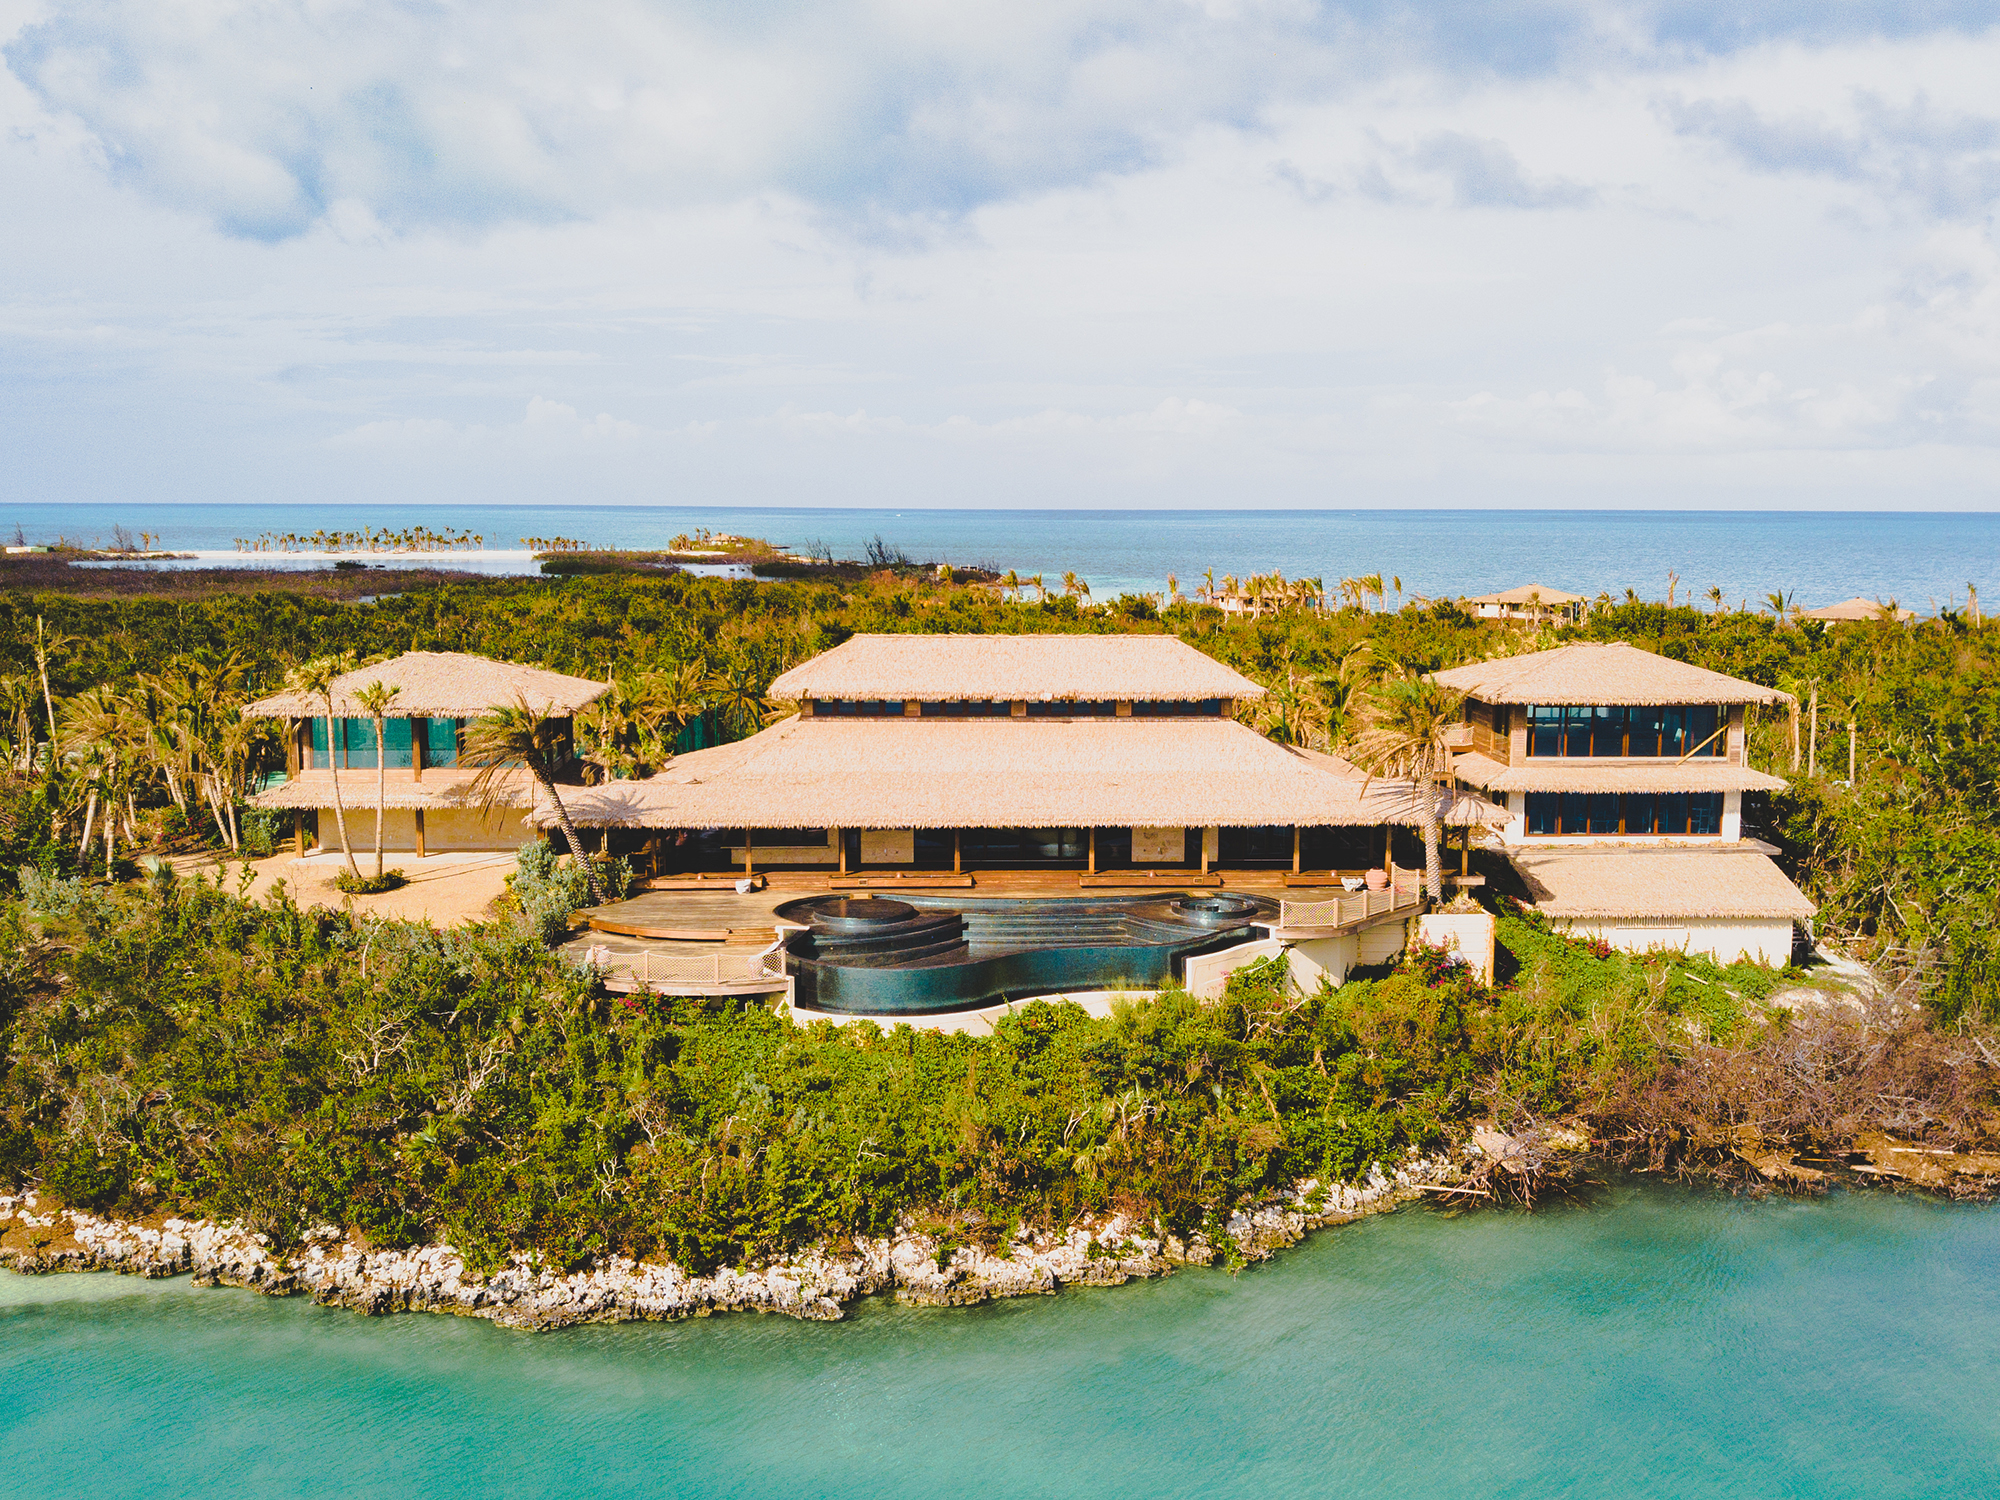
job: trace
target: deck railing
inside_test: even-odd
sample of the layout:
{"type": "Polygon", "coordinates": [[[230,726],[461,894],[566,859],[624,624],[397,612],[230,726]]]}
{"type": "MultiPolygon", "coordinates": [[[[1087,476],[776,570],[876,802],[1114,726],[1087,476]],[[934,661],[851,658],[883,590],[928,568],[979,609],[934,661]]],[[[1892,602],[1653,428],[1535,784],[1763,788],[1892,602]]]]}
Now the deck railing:
{"type": "Polygon", "coordinates": [[[1341,927],[1420,908],[1424,900],[1422,884],[1406,885],[1399,883],[1380,891],[1364,890],[1321,901],[1281,901],[1280,925],[1285,928],[1341,927]]]}
{"type": "Polygon", "coordinates": [[[660,990],[690,985],[719,987],[734,984],[761,984],[785,979],[780,943],[775,943],[760,951],[725,950],[707,954],[669,953],[649,949],[631,950],[601,950],[600,965],[610,971],[623,967],[631,980],[660,990]]]}

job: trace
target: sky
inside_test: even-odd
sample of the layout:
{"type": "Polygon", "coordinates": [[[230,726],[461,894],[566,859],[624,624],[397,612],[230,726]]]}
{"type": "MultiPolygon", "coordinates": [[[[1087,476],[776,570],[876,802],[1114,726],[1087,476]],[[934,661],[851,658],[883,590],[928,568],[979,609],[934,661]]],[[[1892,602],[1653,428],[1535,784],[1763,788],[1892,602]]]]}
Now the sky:
{"type": "Polygon", "coordinates": [[[564,0],[0,0],[0,500],[1113,507],[1562,507],[2000,509],[2000,2],[1315,3],[1311,0],[564,0]]]}

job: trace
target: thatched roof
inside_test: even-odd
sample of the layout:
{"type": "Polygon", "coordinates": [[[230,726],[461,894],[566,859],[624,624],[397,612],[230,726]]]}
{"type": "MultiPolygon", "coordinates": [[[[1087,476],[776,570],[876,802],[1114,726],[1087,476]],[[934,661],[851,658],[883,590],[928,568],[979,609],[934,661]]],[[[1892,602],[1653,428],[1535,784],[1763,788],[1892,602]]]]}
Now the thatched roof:
{"type": "MultiPolygon", "coordinates": [[[[1879,619],[1888,606],[1881,602],[1858,596],[1844,602],[1812,609],[1795,610],[1794,618],[1837,622],[1870,621],[1879,619]]],[[[1894,618],[1899,622],[1908,622],[1914,618],[1913,610],[1894,609],[1894,618]]]]}
{"type": "Polygon", "coordinates": [[[1478,604],[1533,605],[1558,606],[1585,602],[1585,596],[1541,585],[1522,585],[1495,593],[1473,598],[1469,602],[1478,604]]]}
{"type": "Polygon", "coordinates": [[[1479,752],[1460,754],[1454,761],[1455,774],[1469,785],[1491,792],[1688,792],[1778,790],[1787,784],[1784,779],[1743,766],[1731,765],[1719,757],[1691,757],[1687,761],[1565,758],[1536,759],[1522,765],[1509,766],[1479,752]]]}
{"type": "Polygon", "coordinates": [[[1767,856],[1753,848],[1677,847],[1654,849],[1518,849],[1507,852],[1538,909],[1551,916],[1575,919],[1653,918],[1809,918],[1817,909],[1767,856]]]}
{"type": "Polygon", "coordinates": [[[1472,663],[1433,674],[1438,683],[1486,702],[1503,704],[1590,705],[1776,704],[1792,701],[1788,694],[1681,662],[1622,642],[1572,644],[1550,650],[1472,663]]]}
{"type": "MultiPolygon", "coordinates": [[[[1367,778],[1336,757],[1276,744],[1243,725],[1221,718],[1030,720],[854,719],[791,718],[744,741],[679,756],[653,778],[564,792],[565,803],[578,824],[666,828],[907,828],[1268,825],[1328,826],[1417,824],[1420,812],[1409,782],[1367,778]]],[[[1467,796],[1457,812],[1489,824],[1505,823],[1505,811],[1467,796]]]]}
{"type": "MultiPolygon", "coordinates": [[[[334,806],[333,785],[337,773],[341,804],[349,811],[370,811],[376,806],[377,772],[372,769],[310,770],[260,791],[249,799],[251,805],[269,809],[329,809],[334,806]]],[[[478,772],[470,769],[436,768],[425,770],[419,783],[408,769],[390,769],[383,773],[385,788],[384,806],[393,810],[471,808],[480,804],[468,791],[478,772]]],[[[499,779],[498,807],[527,808],[535,805],[536,789],[532,776],[525,771],[504,773],[499,779]]]]}
{"type": "MultiPolygon", "coordinates": [[[[413,652],[341,675],[334,682],[334,710],[337,716],[363,715],[352,694],[377,682],[400,689],[390,706],[391,716],[477,717],[496,707],[524,701],[538,713],[570,715],[607,692],[607,684],[529,666],[457,652],[413,652]]],[[[247,704],[245,716],[311,717],[326,714],[325,702],[303,694],[283,692],[247,704]]]]}
{"type": "Polygon", "coordinates": [[[1165,635],[859,635],[776,678],[770,696],[779,699],[981,701],[1187,701],[1252,698],[1263,695],[1263,687],[1174,637],[1165,635]]]}

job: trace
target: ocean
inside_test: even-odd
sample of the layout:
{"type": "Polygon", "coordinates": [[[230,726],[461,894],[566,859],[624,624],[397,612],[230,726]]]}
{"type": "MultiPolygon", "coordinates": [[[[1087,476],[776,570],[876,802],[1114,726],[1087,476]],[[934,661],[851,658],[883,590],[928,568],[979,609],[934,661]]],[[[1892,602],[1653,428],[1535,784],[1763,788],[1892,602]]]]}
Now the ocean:
{"type": "Polygon", "coordinates": [[[821,542],[838,556],[859,557],[873,538],[916,559],[1039,573],[1053,589],[1074,570],[1100,599],[1124,592],[1159,593],[1172,573],[1186,593],[1211,570],[1216,579],[1275,571],[1327,581],[1373,573],[1425,597],[1475,595],[1520,584],[1540,584],[1583,594],[1665,599],[1673,573],[1675,598],[1707,605],[1715,588],[1728,608],[1783,590],[1805,606],[1855,597],[1891,599],[1922,612],[1965,599],[1968,583],[2000,603],[2000,513],[1339,510],[1333,511],[1170,510],[1165,511],[899,510],[777,508],[172,505],[0,505],[0,537],[109,543],[117,526],[154,535],[154,547],[233,555],[234,539],[263,533],[421,526],[474,532],[504,558],[437,553],[436,563],[490,572],[528,571],[521,538],[559,534],[607,547],[657,548],[698,527],[764,537],[797,549],[821,542]]]}
{"type": "Polygon", "coordinates": [[[952,1310],[902,1308],[876,1298],[836,1325],[751,1315],[526,1334],[432,1314],[376,1319],[236,1290],[98,1276],[0,1277],[0,1470],[8,1494],[117,1496],[736,1497],[1090,1497],[1565,1497],[1891,1500],[2000,1494],[2000,1213],[1882,1194],[1766,1202],[1618,1184],[1593,1205],[1462,1216],[1415,1208],[1324,1233],[1241,1275],[1195,1269],[1158,1281],[952,1310]]]}

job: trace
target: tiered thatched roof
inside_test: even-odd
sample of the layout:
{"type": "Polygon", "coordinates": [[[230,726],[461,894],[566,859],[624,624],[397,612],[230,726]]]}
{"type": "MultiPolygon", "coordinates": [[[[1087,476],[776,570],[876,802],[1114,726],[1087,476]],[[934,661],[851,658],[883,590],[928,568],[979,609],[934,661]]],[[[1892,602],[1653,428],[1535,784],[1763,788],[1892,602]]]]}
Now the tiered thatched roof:
{"type": "Polygon", "coordinates": [[[1454,761],[1454,773],[1468,785],[1491,792],[1689,792],[1776,790],[1786,786],[1785,779],[1726,762],[1722,757],[1692,757],[1684,761],[1568,758],[1535,759],[1521,765],[1508,766],[1478,751],[1459,754],[1454,761]]]}
{"type": "Polygon", "coordinates": [[[1668,658],[1621,642],[1574,644],[1539,652],[1472,663],[1433,674],[1440,684],[1490,704],[1609,705],[1777,704],[1792,701],[1789,694],[1668,658]]]}
{"type": "Polygon", "coordinates": [[[1263,687],[1172,636],[1026,635],[861,635],[779,676],[772,685],[771,696],[782,700],[1179,701],[1257,698],[1263,687]]]}
{"type": "MultiPolygon", "coordinates": [[[[363,716],[352,694],[377,682],[400,689],[388,711],[394,716],[478,717],[497,707],[524,701],[537,713],[560,715],[573,714],[608,691],[606,684],[530,666],[457,652],[412,652],[335,678],[333,697],[335,716],[363,716]]],[[[326,714],[326,704],[317,697],[283,691],[246,705],[245,716],[308,718],[326,714]]]]}
{"type": "Polygon", "coordinates": [[[1767,856],[1755,849],[1710,847],[1661,848],[1523,849],[1509,851],[1509,859],[1522,876],[1538,909],[1552,917],[1575,919],[1806,919],[1818,910],[1767,856]]]}
{"type": "MultiPolygon", "coordinates": [[[[1420,814],[1409,782],[1367,778],[1336,757],[1279,745],[1230,719],[1212,718],[1037,720],[854,719],[793,718],[740,742],[679,756],[653,778],[564,792],[565,802],[578,824],[662,828],[907,828],[1268,825],[1328,826],[1417,824],[1420,814]]],[[[1504,811],[1461,793],[1455,816],[1504,823],[1504,811]]]]}

